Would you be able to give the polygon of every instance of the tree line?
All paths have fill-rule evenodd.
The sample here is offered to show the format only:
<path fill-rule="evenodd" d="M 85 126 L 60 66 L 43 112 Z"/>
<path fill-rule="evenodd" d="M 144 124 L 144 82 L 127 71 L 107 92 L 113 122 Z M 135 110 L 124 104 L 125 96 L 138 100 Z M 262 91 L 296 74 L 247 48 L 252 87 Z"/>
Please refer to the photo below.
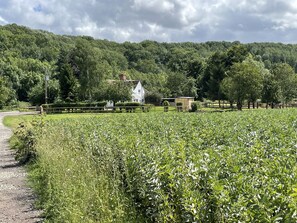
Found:
<path fill-rule="evenodd" d="M 239 110 L 246 100 L 252 105 L 259 99 L 266 103 L 286 103 L 296 97 L 297 45 L 277 43 L 257 43 L 243 44 L 239 42 L 216 42 L 194 43 L 189 42 L 179 43 L 162 43 L 147 40 L 139 43 L 124 42 L 118 43 L 106 40 L 100 40 L 85 36 L 73 36 L 59 35 L 12 24 L 0 27 L 0 106 L 16 103 L 18 101 L 28 101 L 34 104 L 41 104 L 45 102 L 44 92 L 45 82 L 45 76 L 49 75 L 48 88 L 48 102 L 113 100 L 118 101 L 130 99 L 130 88 L 120 82 L 112 82 L 108 80 L 117 80 L 119 73 L 124 73 L 131 79 L 140 80 L 146 89 L 146 102 L 159 104 L 161 97 L 191 96 L 201 100 L 205 99 L 214 100 L 228 100 L 232 106 L 235 102 Z"/>

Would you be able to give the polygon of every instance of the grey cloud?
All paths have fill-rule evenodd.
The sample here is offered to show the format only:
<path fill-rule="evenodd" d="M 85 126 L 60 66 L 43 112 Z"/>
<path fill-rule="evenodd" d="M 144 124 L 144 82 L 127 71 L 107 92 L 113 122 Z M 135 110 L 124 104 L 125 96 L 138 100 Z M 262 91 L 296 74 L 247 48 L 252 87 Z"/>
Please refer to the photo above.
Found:
<path fill-rule="evenodd" d="M 295 18 L 297 14 L 297 0 L 286 1 L 282 0 L 244 0 L 240 1 L 234 0 L 149 0 L 49 0 L 45 1 L 39 0 L 7 0 L 0 3 L 0 24 L 16 23 L 34 28 L 48 30 L 60 34 L 83 35 L 90 35 L 96 38 L 103 38 L 121 42 L 126 41 L 141 41 L 145 39 L 151 39 L 159 41 L 192 41 L 196 42 L 212 40 L 220 40 L 231 41 L 238 40 L 243 42 L 264 41 L 275 41 L 294 42 L 297 31 L 297 22 Z"/>

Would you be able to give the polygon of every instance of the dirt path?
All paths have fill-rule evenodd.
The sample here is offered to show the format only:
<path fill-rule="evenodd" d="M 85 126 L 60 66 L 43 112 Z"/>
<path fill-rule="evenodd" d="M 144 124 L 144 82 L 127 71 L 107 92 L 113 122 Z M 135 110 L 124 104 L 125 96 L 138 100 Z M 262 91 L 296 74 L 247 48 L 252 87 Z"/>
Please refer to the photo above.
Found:
<path fill-rule="evenodd" d="M 40 214 L 40 212 L 33 209 L 34 196 L 26 184 L 26 173 L 23 167 L 19 166 L 17 162 L 14 160 L 14 156 L 13 152 L 9 148 L 8 140 L 12 134 L 11 130 L 3 125 L 3 117 L 7 115 L 18 115 L 22 113 L 16 112 L 0 112 L 0 222 L 11 223 L 25 223 L 42 222 L 42 219 L 38 217 Z"/>

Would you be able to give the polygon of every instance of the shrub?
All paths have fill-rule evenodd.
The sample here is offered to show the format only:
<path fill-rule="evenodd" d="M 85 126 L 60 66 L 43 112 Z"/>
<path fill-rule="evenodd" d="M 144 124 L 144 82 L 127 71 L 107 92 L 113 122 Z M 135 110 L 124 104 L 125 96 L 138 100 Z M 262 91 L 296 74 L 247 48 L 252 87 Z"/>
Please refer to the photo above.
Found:
<path fill-rule="evenodd" d="M 42 121 L 35 121 L 31 123 L 20 123 L 18 127 L 15 129 L 13 137 L 11 139 L 11 144 L 12 148 L 16 150 L 16 154 L 15 156 L 16 160 L 18 160 L 20 164 L 25 164 L 30 162 L 34 160 L 37 156 L 35 146 L 38 135 L 41 130 L 42 126 Z"/>
<path fill-rule="evenodd" d="M 141 104 L 137 102 L 127 102 L 126 101 L 125 106 L 141 106 Z"/>
<path fill-rule="evenodd" d="M 196 101 L 191 104 L 191 108 L 190 112 L 196 112 L 200 107 L 201 109 L 201 103 L 197 101 Z"/>
<path fill-rule="evenodd" d="M 134 112 L 136 108 L 136 107 L 140 107 L 142 105 L 140 103 L 136 102 L 129 102 L 125 103 L 126 108 L 125 106 L 127 112 Z"/>
<path fill-rule="evenodd" d="M 65 102 L 61 103 L 57 103 L 45 104 L 41 105 L 45 108 L 52 108 L 56 107 L 57 108 L 61 108 L 65 107 L 65 108 L 84 107 L 102 107 L 106 106 L 107 102 L 105 101 L 101 101 L 103 102 L 92 102 L 86 103 L 82 102 L 76 103 L 67 103 Z"/>
<path fill-rule="evenodd" d="M 170 105 L 170 104 L 166 99 L 163 103 L 164 108 L 164 112 L 168 112 L 168 108 Z"/>
<path fill-rule="evenodd" d="M 165 100 L 163 103 L 163 106 L 167 107 L 171 105 L 170 104 L 169 101 Z"/>
<path fill-rule="evenodd" d="M 156 105 L 160 105 L 162 97 L 163 96 L 159 93 L 155 92 L 148 92 L 145 96 L 145 102 L 150 103 Z"/>
<path fill-rule="evenodd" d="M 118 102 L 114 105 L 120 108 L 119 109 L 122 113 L 122 110 L 125 105 L 125 103 L 123 102 Z"/>
<path fill-rule="evenodd" d="M 118 102 L 114 105 L 117 106 L 125 106 L 125 103 L 123 102 Z"/>

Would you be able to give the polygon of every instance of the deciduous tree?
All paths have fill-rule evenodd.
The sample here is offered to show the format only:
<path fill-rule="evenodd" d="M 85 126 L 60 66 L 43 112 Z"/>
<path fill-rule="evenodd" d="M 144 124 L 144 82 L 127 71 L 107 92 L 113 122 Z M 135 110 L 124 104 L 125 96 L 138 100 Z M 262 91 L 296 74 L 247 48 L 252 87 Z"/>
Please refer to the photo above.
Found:
<path fill-rule="evenodd" d="M 249 56 L 247 59 L 240 63 L 235 63 L 227 74 L 227 76 L 222 82 L 221 86 L 223 91 L 227 96 L 230 101 L 236 101 L 238 110 L 241 110 L 243 105 L 244 100 L 249 100 L 252 98 L 260 98 L 263 87 L 264 74 L 265 70 L 262 69 L 263 66 L 258 62 L 254 60 Z"/>

